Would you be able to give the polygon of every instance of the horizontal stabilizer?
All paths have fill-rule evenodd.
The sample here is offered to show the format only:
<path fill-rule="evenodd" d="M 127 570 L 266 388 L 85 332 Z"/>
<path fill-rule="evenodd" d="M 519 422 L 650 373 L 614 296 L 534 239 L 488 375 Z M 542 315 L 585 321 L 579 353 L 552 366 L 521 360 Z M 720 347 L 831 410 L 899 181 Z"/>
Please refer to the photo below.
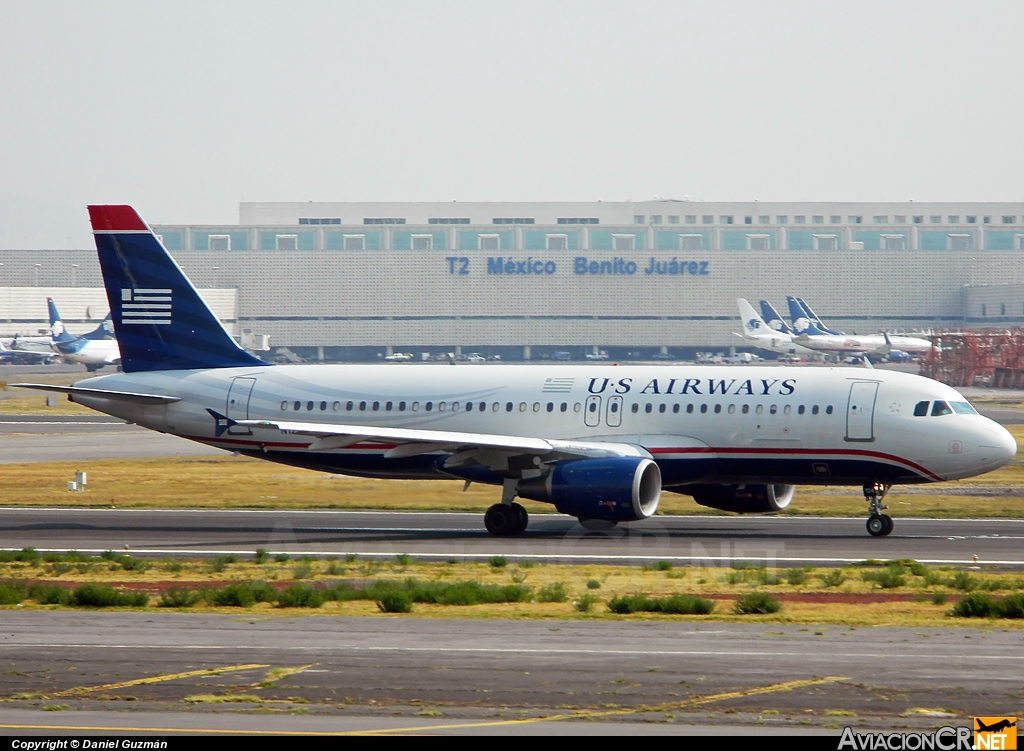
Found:
<path fill-rule="evenodd" d="M 10 385 L 14 387 L 89 397 L 141 403 L 147 404 L 171 403 L 181 401 L 180 397 L 164 395 L 116 391 L 112 390 L 69 386 L 58 386 L 46 384 L 35 384 L 19 383 Z"/>

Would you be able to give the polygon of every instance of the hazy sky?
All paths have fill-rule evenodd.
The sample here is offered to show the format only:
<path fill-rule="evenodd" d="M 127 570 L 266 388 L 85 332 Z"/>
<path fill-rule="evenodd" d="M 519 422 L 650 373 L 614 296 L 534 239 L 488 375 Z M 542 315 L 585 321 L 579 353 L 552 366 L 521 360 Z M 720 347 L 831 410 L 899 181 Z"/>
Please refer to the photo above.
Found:
<path fill-rule="evenodd" d="M 657 196 L 705 200 L 1024 200 L 1023 2 L 825 2 L 558 1 L 365 2 L 216 2 L 64 2 L 0 0 L 0 247 L 91 247 L 84 207 L 88 202 L 131 202 L 153 223 L 235 223 L 239 201 L 308 200 L 644 200 Z"/>

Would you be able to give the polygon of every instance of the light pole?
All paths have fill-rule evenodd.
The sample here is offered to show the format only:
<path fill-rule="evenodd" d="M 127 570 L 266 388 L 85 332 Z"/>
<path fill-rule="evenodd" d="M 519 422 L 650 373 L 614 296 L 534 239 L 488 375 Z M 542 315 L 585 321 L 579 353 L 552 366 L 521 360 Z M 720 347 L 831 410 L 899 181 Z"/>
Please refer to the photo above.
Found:
<path fill-rule="evenodd" d="M 213 272 L 214 283 L 213 288 L 219 288 L 219 276 L 218 274 L 219 270 L 219 266 L 212 266 Z"/>
<path fill-rule="evenodd" d="M 41 263 L 35 263 L 34 276 L 34 286 L 39 287 L 39 277 L 40 269 L 42 265 Z"/>
<path fill-rule="evenodd" d="M 76 277 L 77 269 L 81 266 L 78 264 L 71 264 L 71 286 L 73 289 L 76 285 Z"/>

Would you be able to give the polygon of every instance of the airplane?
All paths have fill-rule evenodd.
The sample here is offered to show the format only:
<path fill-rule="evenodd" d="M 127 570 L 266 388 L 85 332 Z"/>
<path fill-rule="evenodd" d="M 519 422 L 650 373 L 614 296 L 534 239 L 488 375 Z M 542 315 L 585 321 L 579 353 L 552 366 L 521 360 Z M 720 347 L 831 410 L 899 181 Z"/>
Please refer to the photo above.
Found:
<path fill-rule="evenodd" d="M 848 335 L 823 328 L 824 324 L 796 297 L 786 296 L 794 332 L 794 341 L 801 345 L 819 352 L 887 356 L 896 361 L 909 359 L 909 354 L 925 354 L 932 350 L 933 346 L 929 340 L 916 337 L 883 334 L 862 336 Z"/>
<path fill-rule="evenodd" d="M 793 298 L 811 323 L 822 332 L 828 334 L 836 336 L 844 336 L 845 332 L 829 329 L 817 315 L 803 299 L 798 296 Z M 787 303 L 789 303 L 790 298 L 787 296 Z M 790 308 L 792 314 L 792 305 Z"/>
<path fill-rule="evenodd" d="M 398 369 L 381 364 L 271 365 L 244 351 L 230 336 L 144 220 L 128 205 L 90 205 L 89 209 L 103 280 L 121 350 L 123 372 L 88 378 L 68 386 L 22 383 L 20 387 L 67 394 L 70 400 L 139 425 L 245 455 L 316 470 L 375 478 L 456 479 L 501 487 L 501 499 L 484 514 L 484 527 L 496 537 L 522 534 L 530 519 L 517 497 L 548 503 L 585 523 L 638 522 L 656 513 L 663 489 L 689 495 L 700 505 L 740 513 L 778 512 L 790 506 L 797 483 L 861 486 L 868 504 L 867 533 L 885 536 L 895 527 L 882 502 L 892 485 L 938 482 L 975 476 L 1005 465 L 1016 455 L 1016 441 L 1002 426 L 978 414 L 956 389 L 923 377 L 895 371 L 751 366 L 741 372 L 729 366 L 496 365 L 486 368 L 411 363 Z"/>
<path fill-rule="evenodd" d="M 52 364 L 58 357 L 57 353 L 48 348 L 44 351 L 33 349 L 21 349 L 8 346 L 4 340 L 0 339 L 0 363 L 4 364 L 21 365 Z M 17 337 L 12 340 L 6 341 L 16 341 Z"/>
<path fill-rule="evenodd" d="M 65 329 L 53 299 L 48 297 L 47 300 L 53 347 L 66 362 L 71 362 L 85 364 L 88 372 L 94 372 L 107 365 L 117 365 L 120 361 L 120 354 L 110 312 L 98 328 L 81 336 L 70 335 Z"/>
<path fill-rule="evenodd" d="M 747 344 L 779 354 L 804 355 L 814 354 L 814 351 L 794 343 L 792 334 L 778 330 L 774 330 L 755 310 L 746 299 L 738 298 L 737 302 L 743 329 L 743 334 L 734 332 L 734 334 L 744 340 Z"/>

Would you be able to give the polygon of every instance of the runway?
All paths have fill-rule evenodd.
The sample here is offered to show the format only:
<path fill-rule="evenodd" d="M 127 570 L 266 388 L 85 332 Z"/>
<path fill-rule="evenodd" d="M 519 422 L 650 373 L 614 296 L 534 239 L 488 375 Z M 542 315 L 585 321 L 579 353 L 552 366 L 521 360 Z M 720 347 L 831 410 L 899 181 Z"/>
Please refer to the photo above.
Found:
<path fill-rule="evenodd" d="M 1018 630 L 827 627 L 811 630 L 785 625 L 680 622 L 471 620 L 404 617 L 277 617 L 184 613 L 6 612 L 0 648 L 0 697 L 23 696 L 0 707 L 0 724 L 22 723 L 45 704 L 78 711 L 36 718 L 48 725 L 111 721 L 132 728 L 147 722 L 163 727 L 236 729 L 245 732 L 363 730 L 525 734 L 562 731 L 589 735 L 631 724 L 635 733 L 660 733 L 692 721 L 705 725 L 757 724 L 767 733 L 834 722 L 825 712 L 841 707 L 849 714 L 841 722 L 880 730 L 893 725 L 931 727 L 975 715 L 1000 715 L 1016 705 L 1023 659 Z M 201 703 L 193 697 L 244 696 L 230 704 Z M 595 713 L 589 723 L 568 721 L 580 709 Z M 237 713 L 258 708 L 264 713 L 251 718 Z M 930 715 L 908 711 L 936 707 Z M 287 714 L 299 706 L 309 715 Z"/>
<path fill-rule="evenodd" d="M 174 555 L 251 554 L 258 548 L 291 555 L 338 555 L 354 553 L 364 557 L 391 557 L 400 553 L 431 559 L 484 559 L 496 555 L 555 563 L 590 562 L 632 565 L 659 559 L 684 564 L 725 565 L 737 560 L 757 560 L 773 566 L 844 564 L 870 559 L 912 558 L 929 564 L 971 564 L 976 554 L 981 565 L 1024 566 L 1024 520 L 989 520 L 898 519 L 892 536 L 872 539 L 866 532 L 863 520 L 846 518 L 661 516 L 601 533 L 585 530 L 570 517 L 558 515 L 533 515 L 528 530 L 519 538 L 494 538 L 484 530 L 482 515 L 465 513 L 221 510 L 161 510 L 0 508 L 0 548 L 17 549 L 29 546 L 42 550 L 77 550 L 88 553 L 127 547 L 138 555 Z"/>

